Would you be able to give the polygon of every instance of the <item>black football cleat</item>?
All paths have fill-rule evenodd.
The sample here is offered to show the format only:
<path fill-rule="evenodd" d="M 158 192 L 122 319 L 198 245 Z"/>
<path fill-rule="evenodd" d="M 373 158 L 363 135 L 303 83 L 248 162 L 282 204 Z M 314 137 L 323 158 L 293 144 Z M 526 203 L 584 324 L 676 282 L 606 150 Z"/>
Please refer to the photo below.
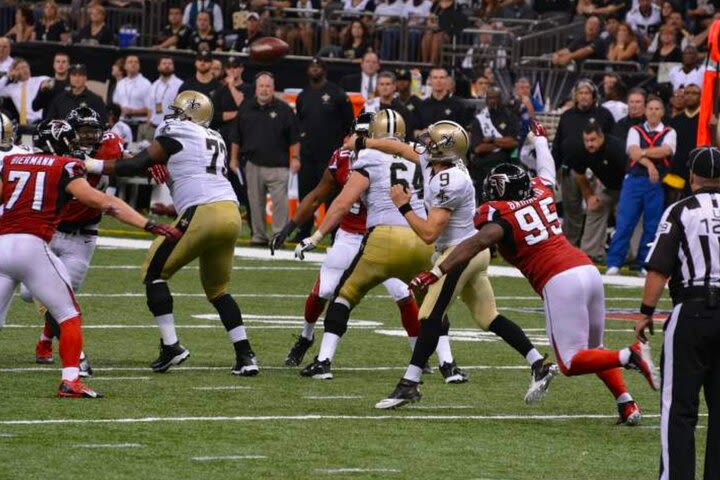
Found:
<path fill-rule="evenodd" d="M 305 367 L 300 373 L 301 376 L 324 380 L 332 379 L 333 375 L 331 369 L 331 361 L 327 359 L 321 362 L 315 357 L 314 361 L 310 364 Z"/>
<path fill-rule="evenodd" d="M 284 362 L 285 366 L 295 367 L 300 365 L 306 353 L 313 344 L 315 339 L 308 339 L 300 335 L 297 340 L 287 355 Z"/>
<path fill-rule="evenodd" d="M 93 370 L 89 363 L 88 359 L 84 351 L 80 359 L 79 368 L 79 377 L 84 378 L 90 378 L 93 374 Z"/>
<path fill-rule="evenodd" d="M 231 372 L 233 375 L 242 376 L 255 376 L 259 373 L 259 369 L 255 354 L 251 350 L 247 353 L 244 353 L 237 356 L 235 365 Z"/>
<path fill-rule="evenodd" d="M 444 363 L 439 366 L 440 371 L 443 376 L 445 383 L 451 384 L 455 384 L 464 383 L 468 381 L 468 375 L 456 365 L 454 359 L 452 363 Z"/>
<path fill-rule="evenodd" d="M 421 397 L 418 387 L 419 383 L 409 380 L 403 378 L 397 385 L 394 391 L 386 398 L 382 400 L 375 405 L 375 409 L 393 409 L 398 408 L 408 403 L 420 401 Z"/>
<path fill-rule="evenodd" d="M 552 379 L 559 373 L 559 367 L 553 363 L 546 363 L 544 358 L 535 362 L 531 369 L 531 381 L 524 399 L 525 403 L 531 405 L 540 402 L 547 392 Z"/>
<path fill-rule="evenodd" d="M 160 351 L 159 357 L 151 364 L 152 371 L 159 373 L 164 373 L 172 366 L 177 366 L 184 362 L 190 355 L 190 351 L 178 343 L 179 341 L 172 345 L 164 345 L 161 340 L 159 349 Z"/>

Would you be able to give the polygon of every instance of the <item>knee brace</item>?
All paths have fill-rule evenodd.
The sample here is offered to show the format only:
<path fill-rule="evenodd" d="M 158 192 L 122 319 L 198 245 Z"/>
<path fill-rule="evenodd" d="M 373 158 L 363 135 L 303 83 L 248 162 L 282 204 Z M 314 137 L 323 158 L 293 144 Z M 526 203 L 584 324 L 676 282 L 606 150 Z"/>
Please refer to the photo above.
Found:
<path fill-rule="evenodd" d="M 146 283 L 146 289 L 147 305 L 150 311 L 157 317 L 163 315 L 171 314 L 173 311 L 173 299 L 166 281 L 156 281 L 155 283 Z"/>
<path fill-rule="evenodd" d="M 324 328 L 325 332 L 332 333 L 340 337 L 342 337 L 346 331 L 349 319 L 350 311 L 349 307 L 341 303 L 334 301 L 329 305 L 324 322 Z"/>

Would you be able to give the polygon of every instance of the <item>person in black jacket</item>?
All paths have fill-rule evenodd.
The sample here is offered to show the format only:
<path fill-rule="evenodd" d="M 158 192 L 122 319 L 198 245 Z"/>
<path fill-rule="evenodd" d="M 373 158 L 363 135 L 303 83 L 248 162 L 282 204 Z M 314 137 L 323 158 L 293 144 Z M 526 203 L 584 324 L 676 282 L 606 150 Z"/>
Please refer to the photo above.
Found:
<path fill-rule="evenodd" d="M 582 197 L 574 176 L 570 171 L 567 153 L 570 149 L 582 147 L 582 132 L 591 120 L 599 124 L 604 134 L 611 134 L 615 122 L 611 113 L 605 108 L 598 105 L 598 93 L 597 88 L 593 82 L 587 79 L 581 79 L 576 83 L 572 93 L 574 107 L 564 112 L 561 116 L 553 143 L 552 154 L 557 166 L 561 167 L 562 179 L 562 202 L 564 215 L 563 232 L 569 241 L 575 246 L 579 246 L 583 223 Z"/>
<path fill-rule="evenodd" d="M 75 64 L 70 69 L 69 77 L 70 79 L 69 85 L 51 101 L 46 113 L 46 118 L 55 119 L 64 119 L 74 109 L 83 106 L 87 106 L 97 112 L 100 117 L 101 123 L 105 124 L 107 120 L 105 105 L 101 97 L 92 92 L 87 89 L 87 74 L 86 67 L 81 64 Z"/>
<path fill-rule="evenodd" d="M 371 99 L 375 96 L 378 79 L 378 72 L 380 68 L 379 56 L 374 52 L 368 51 L 362 57 L 360 65 L 361 72 L 347 75 L 341 78 L 339 84 L 340 88 L 347 92 L 360 92 L 365 100 Z"/>
<path fill-rule="evenodd" d="M 69 78 L 70 56 L 65 52 L 60 51 L 55 54 L 53 62 L 54 78 L 47 80 L 41 84 L 37 94 L 32 103 L 32 108 L 36 111 L 43 109 L 43 119 L 47 119 L 47 108 L 52 100 L 59 94 L 64 91 L 69 84 Z"/>

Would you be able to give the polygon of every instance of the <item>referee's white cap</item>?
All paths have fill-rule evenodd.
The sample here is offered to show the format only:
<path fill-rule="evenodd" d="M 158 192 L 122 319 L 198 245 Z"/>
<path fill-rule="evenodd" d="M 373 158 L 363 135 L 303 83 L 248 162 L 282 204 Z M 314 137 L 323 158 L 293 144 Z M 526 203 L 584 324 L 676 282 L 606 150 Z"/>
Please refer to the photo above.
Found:
<path fill-rule="evenodd" d="M 701 177 L 711 179 L 720 178 L 720 149 L 709 146 L 703 146 L 692 150 L 689 155 L 687 165 L 691 172 Z"/>

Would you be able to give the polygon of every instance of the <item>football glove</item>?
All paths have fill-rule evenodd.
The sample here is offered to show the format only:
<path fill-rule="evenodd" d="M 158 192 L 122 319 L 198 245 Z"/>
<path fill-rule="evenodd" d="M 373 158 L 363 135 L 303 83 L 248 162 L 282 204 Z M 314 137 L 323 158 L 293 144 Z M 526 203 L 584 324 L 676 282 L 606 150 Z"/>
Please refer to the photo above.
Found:
<path fill-rule="evenodd" d="M 532 133 L 535 137 L 547 137 L 547 132 L 544 126 L 540 123 L 534 120 L 530 120 L 530 129 Z"/>
<path fill-rule="evenodd" d="M 169 171 L 166 165 L 160 164 L 153 164 L 147 171 L 148 176 L 154 180 L 158 185 L 166 183 L 169 179 Z"/>
<path fill-rule="evenodd" d="M 285 225 L 281 231 L 273 235 L 269 243 L 270 252 L 274 257 L 275 250 L 281 248 L 287 238 L 296 228 L 296 224 L 291 220 Z"/>
<path fill-rule="evenodd" d="M 150 221 L 149 220 L 143 229 L 155 235 L 160 236 L 164 236 L 168 240 L 172 242 L 178 241 L 183 235 L 183 232 L 170 225 L 160 224 Z"/>
<path fill-rule="evenodd" d="M 431 271 L 424 271 L 418 274 L 411 280 L 410 284 L 410 288 L 415 291 L 419 292 L 423 292 L 431 285 L 437 282 L 443 274 L 438 267 L 434 267 Z"/>

